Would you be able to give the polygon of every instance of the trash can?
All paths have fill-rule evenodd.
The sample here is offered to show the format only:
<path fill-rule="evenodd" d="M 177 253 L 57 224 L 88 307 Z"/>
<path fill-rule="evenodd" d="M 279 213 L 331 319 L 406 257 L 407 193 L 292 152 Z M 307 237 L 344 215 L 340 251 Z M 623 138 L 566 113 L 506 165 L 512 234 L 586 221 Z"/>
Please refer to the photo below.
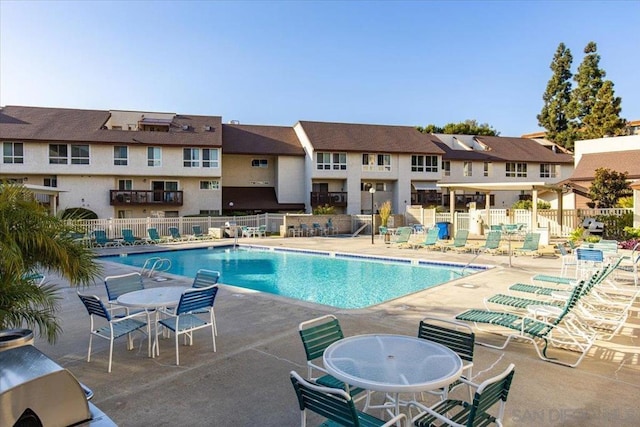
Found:
<path fill-rule="evenodd" d="M 450 237 L 450 229 L 451 223 L 449 222 L 438 222 L 434 225 L 438 228 L 438 238 L 441 239 L 449 239 Z"/>

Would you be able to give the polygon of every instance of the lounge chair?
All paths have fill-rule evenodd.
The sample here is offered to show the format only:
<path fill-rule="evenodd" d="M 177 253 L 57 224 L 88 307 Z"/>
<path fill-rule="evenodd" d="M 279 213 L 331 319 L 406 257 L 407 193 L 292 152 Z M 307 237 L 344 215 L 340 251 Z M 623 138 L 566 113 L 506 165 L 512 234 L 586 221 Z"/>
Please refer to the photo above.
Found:
<path fill-rule="evenodd" d="M 387 421 L 378 418 L 365 412 L 359 411 L 356 407 L 350 395 L 341 388 L 322 386 L 318 384 L 304 379 L 294 371 L 290 371 L 290 376 L 298 401 L 298 406 L 301 413 L 301 426 L 306 426 L 306 419 L 307 411 L 312 411 L 327 419 L 323 426 L 336 426 L 340 425 L 349 426 L 388 427 L 395 425 L 404 425 L 406 414 L 400 414 Z"/>
<path fill-rule="evenodd" d="M 118 246 L 122 246 L 117 240 L 107 238 L 106 230 L 95 230 L 92 232 L 93 236 L 93 242 L 95 246 L 101 247 Z"/>
<path fill-rule="evenodd" d="M 558 316 L 548 321 L 540 320 L 533 314 L 524 316 L 508 312 L 474 309 L 468 310 L 457 315 L 455 319 L 472 322 L 480 330 L 478 324 L 490 324 L 510 329 L 516 332 L 509 333 L 503 345 L 498 346 L 477 342 L 484 346 L 499 349 L 504 349 L 512 339 L 523 339 L 532 343 L 537 354 L 542 360 L 573 367 L 579 364 L 592 346 L 597 337 L 597 333 L 581 324 L 571 312 L 576 305 L 581 295 L 585 282 L 580 282 L 575 286 L 567 303 Z M 556 359 L 547 356 L 547 349 L 550 344 L 557 347 L 567 348 L 580 353 L 578 360 L 572 364 L 561 362 Z M 541 350 L 538 345 L 539 341 L 544 344 Z"/>
<path fill-rule="evenodd" d="M 491 424 L 502 426 L 502 420 L 507 399 L 515 371 L 515 364 L 510 364 L 505 371 L 498 375 L 485 381 L 478 385 L 461 377 L 462 382 L 476 389 L 474 397 L 472 402 L 450 399 L 439 402 L 430 407 L 425 406 L 422 402 L 409 402 L 409 408 L 416 408 L 421 412 L 410 421 L 417 427 L 429 427 L 437 425 L 464 426 L 470 427 L 477 426 L 487 426 Z M 499 402 L 499 408 L 496 416 L 490 414 L 486 411 Z"/>
<path fill-rule="evenodd" d="M 560 272 L 560 276 L 564 277 L 567 276 L 568 268 L 571 267 L 575 269 L 575 274 L 577 277 L 577 261 L 574 253 L 569 253 L 565 247 L 562 243 L 558 243 L 557 247 L 561 257 L 562 263 Z"/>
<path fill-rule="evenodd" d="M 207 234 L 203 234 L 202 230 L 200 225 L 192 225 L 192 236 L 194 239 L 201 240 L 207 240 L 211 237 Z"/>
<path fill-rule="evenodd" d="M 397 244 L 398 248 L 407 247 L 411 246 L 409 242 L 412 235 L 413 231 L 411 227 L 401 227 L 397 229 L 394 239 L 390 241 L 390 244 Z"/>
<path fill-rule="evenodd" d="M 457 230 L 453 243 L 446 243 L 438 244 L 437 247 L 441 248 L 443 252 L 444 252 L 450 249 L 455 249 L 464 248 L 466 245 L 469 232 L 468 230 Z"/>
<path fill-rule="evenodd" d="M 148 235 L 149 236 L 147 242 L 153 244 L 165 243 L 169 240 L 165 237 L 161 237 L 158 232 L 156 228 L 152 227 L 147 229 Z"/>
<path fill-rule="evenodd" d="M 134 236 L 133 231 L 132 229 L 127 228 L 123 228 L 122 230 L 123 244 L 132 246 L 146 244 L 146 243 L 145 239 L 139 238 Z"/>
<path fill-rule="evenodd" d="M 502 232 L 498 230 L 493 230 L 488 232 L 486 237 L 485 244 L 477 248 L 475 248 L 475 252 L 478 253 L 482 252 L 494 254 L 500 251 L 500 245 L 502 236 Z"/>
<path fill-rule="evenodd" d="M 415 243 L 417 244 L 412 245 L 415 249 L 424 248 L 428 249 L 432 249 L 436 248 L 436 245 L 438 241 L 439 229 L 435 227 L 428 229 L 423 242 Z"/>
<path fill-rule="evenodd" d="M 265 225 L 261 225 L 254 231 L 254 235 L 259 238 L 262 237 L 266 237 L 266 232 L 267 226 Z"/>
<path fill-rule="evenodd" d="M 523 245 L 520 247 L 513 249 L 514 256 L 523 255 L 530 255 L 534 257 L 539 256 L 539 249 L 540 233 L 527 233 L 524 238 Z"/>
<path fill-rule="evenodd" d="M 179 231 L 180 230 L 176 227 L 169 227 L 168 230 L 171 236 L 170 237 L 170 241 L 173 242 L 189 241 L 193 239 L 192 238 L 191 236 L 182 236 Z"/>

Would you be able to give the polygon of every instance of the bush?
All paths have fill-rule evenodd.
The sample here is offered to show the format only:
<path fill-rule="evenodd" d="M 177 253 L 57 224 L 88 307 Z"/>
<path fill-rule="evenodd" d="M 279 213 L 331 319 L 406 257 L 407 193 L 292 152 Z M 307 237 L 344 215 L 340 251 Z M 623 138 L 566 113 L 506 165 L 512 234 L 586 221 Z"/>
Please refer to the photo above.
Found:
<path fill-rule="evenodd" d="M 531 210 L 532 208 L 532 201 L 530 200 L 520 200 L 516 202 L 511 206 L 511 209 L 518 209 Z M 538 200 L 537 204 L 537 208 L 541 210 L 546 210 L 551 208 L 551 204 L 548 202 L 542 200 Z"/>
<path fill-rule="evenodd" d="M 626 212 L 621 215 L 599 215 L 595 216 L 595 220 L 604 224 L 604 230 L 603 237 L 607 239 L 621 240 L 625 240 L 627 235 L 624 228 L 632 227 L 633 223 L 633 212 Z"/>
<path fill-rule="evenodd" d="M 331 215 L 335 214 L 335 207 L 327 204 L 324 205 L 320 206 L 319 206 L 313 209 L 313 214 L 316 215 Z"/>

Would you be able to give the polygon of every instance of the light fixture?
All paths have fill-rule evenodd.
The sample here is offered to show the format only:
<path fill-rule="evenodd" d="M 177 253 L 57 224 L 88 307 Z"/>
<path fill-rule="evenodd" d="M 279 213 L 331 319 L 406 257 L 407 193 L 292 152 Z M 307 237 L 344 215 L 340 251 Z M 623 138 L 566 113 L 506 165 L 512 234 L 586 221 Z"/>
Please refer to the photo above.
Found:
<path fill-rule="evenodd" d="M 376 191 L 375 187 L 373 186 L 372 185 L 370 189 L 369 187 L 369 191 L 371 195 L 371 243 L 374 244 L 374 235 L 375 233 L 374 228 L 375 224 L 374 217 L 375 212 L 374 211 L 374 195 Z"/>

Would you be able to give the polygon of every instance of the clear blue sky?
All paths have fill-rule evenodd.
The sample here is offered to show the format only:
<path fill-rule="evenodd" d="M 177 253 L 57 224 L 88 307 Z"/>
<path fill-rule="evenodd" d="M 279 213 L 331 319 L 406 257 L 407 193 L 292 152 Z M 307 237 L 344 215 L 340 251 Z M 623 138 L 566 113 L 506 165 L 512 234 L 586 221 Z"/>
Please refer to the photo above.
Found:
<path fill-rule="evenodd" d="M 161 1 L 125 2 L 6 1 L 0 0 L 0 104 L 99 109 L 140 110 L 223 116 L 223 121 L 238 120 L 243 124 L 292 125 L 301 120 L 412 125 L 443 124 L 471 119 L 490 124 L 505 136 L 515 136 L 539 130 L 536 117 L 542 106 L 541 98 L 551 74 L 549 65 L 560 41 L 572 50 L 574 73 L 582 59 L 584 46 L 591 40 L 597 43 L 603 69 L 614 83 L 616 95 L 622 97 L 622 116 L 630 120 L 640 119 L 640 1 L 561 1 L 337 2 L 274 2 L 268 1 L 234 2 Z"/>

